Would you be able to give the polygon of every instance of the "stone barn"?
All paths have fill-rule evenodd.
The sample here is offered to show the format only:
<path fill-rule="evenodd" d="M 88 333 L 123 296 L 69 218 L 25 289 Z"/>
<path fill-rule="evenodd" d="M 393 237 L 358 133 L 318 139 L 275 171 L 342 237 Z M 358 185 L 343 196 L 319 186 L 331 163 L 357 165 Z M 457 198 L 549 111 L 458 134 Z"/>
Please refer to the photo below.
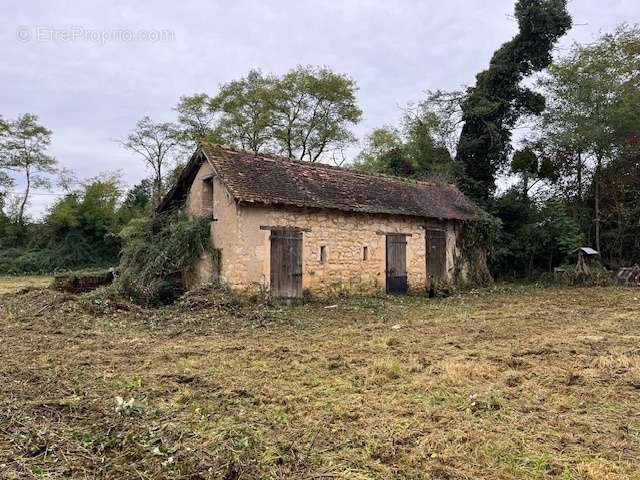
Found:
<path fill-rule="evenodd" d="M 434 284 L 464 280 L 465 271 L 457 240 L 463 222 L 472 220 L 478 210 L 454 185 L 417 181 L 387 176 L 366 174 L 321 164 L 314 164 L 223 147 L 204 145 L 197 149 L 174 186 L 158 206 L 160 212 L 183 207 L 190 215 L 211 217 L 211 241 L 220 254 L 215 263 L 206 253 L 186 276 L 190 287 L 207 282 L 217 281 L 237 289 L 255 288 L 270 291 L 274 297 L 299 298 L 303 293 L 372 292 L 403 293 L 409 291 L 424 291 Z"/>

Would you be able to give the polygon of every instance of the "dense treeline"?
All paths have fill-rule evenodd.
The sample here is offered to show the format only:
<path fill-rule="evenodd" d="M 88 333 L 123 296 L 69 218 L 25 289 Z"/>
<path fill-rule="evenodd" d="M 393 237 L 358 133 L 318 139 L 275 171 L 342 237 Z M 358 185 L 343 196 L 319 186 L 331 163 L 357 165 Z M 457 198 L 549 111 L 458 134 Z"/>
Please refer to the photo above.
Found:
<path fill-rule="evenodd" d="M 118 263 L 121 245 L 120 230 L 133 219 L 146 215 L 151 194 L 150 181 L 144 180 L 124 195 L 117 176 L 90 179 L 55 202 L 41 222 L 29 222 L 21 224 L 5 213 L 0 213 L 0 273 L 48 273 L 73 269 L 101 266 L 112 266 Z"/>
<path fill-rule="evenodd" d="M 495 52 L 488 69 L 478 74 L 474 85 L 463 91 L 429 92 L 425 99 L 406 108 L 400 125 L 377 128 L 361 142 L 361 151 L 349 167 L 375 173 L 454 182 L 500 222 L 499 233 L 493 243 L 492 271 L 496 277 L 533 277 L 568 261 L 577 247 L 588 244 L 601 251 L 605 264 L 612 267 L 640 262 L 640 29 L 624 25 L 588 45 L 577 45 L 552 61 L 553 47 L 572 25 L 564 0 L 518 0 L 515 11 L 519 32 Z M 48 153 L 52 134 L 35 116 L 27 113 L 14 120 L 0 118 L 0 272 L 45 272 L 89 266 L 117 264 L 132 221 L 148 216 L 179 173 L 182 163 L 198 142 L 207 141 L 309 161 L 345 163 L 345 153 L 357 143 L 351 129 L 362 115 L 356 101 L 357 86 L 351 78 L 325 68 L 301 66 L 279 76 L 252 70 L 244 77 L 220 86 L 217 91 L 181 97 L 175 108 L 176 122 L 156 122 L 144 116 L 119 143 L 144 161 L 152 175 L 126 193 L 116 175 L 79 182 Z M 27 207 L 35 189 L 51 189 L 55 185 L 66 192 L 51 206 L 41 221 L 30 220 Z M 9 195 L 18 181 L 23 194 Z"/>
<path fill-rule="evenodd" d="M 445 177 L 456 181 L 465 192 L 501 221 L 501 232 L 494 248 L 492 271 L 498 277 L 535 277 L 565 262 L 575 260 L 572 254 L 578 246 L 590 245 L 602 253 L 603 264 L 611 268 L 640 262 L 640 92 L 640 28 L 624 25 L 588 45 L 575 45 L 530 82 L 535 90 L 523 90 L 519 93 L 535 101 L 537 108 L 521 110 L 517 99 L 508 102 L 516 111 L 509 113 L 509 123 L 495 116 L 498 110 L 505 111 L 504 100 L 511 98 L 513 83 L 505 86 L 511 93 L 503 95 L 498 87 L 487 88 L 487 75 L 501 75 L 512 68 L 513 56 L 505 56 L 502 49 L 497 52 L 488 71 L 478 75 L 478 85 L 463 92 L 433 92 L 406 116 L 401 128 L 383 127 L 369 135 L 355 165 L 362 170 L 423 178 Z M 480 105 L 473 114 L 482 119 L 483 126 L 476 134 L 479 146 L 495 139 L 493 154 L 483 148 L 479 153 L 469 154 L 473 136 L 468 128 L 470 102 Z M 516 124 L 526 133 L 515 152 L 509 139 Z M 545 38 L 539 56 L 548 55 L 550 46 Z M 529 14 L 521 7 L 516 13 L 521 22 Z M 554 15 L 564 16 L 554 1 Z M 541 2 L 518 2 L 537 8 Z M 555 30 L 559 23 L 552 21 L 551 25 Z M 496 182 L 503 187 L 495 192 Z"/>

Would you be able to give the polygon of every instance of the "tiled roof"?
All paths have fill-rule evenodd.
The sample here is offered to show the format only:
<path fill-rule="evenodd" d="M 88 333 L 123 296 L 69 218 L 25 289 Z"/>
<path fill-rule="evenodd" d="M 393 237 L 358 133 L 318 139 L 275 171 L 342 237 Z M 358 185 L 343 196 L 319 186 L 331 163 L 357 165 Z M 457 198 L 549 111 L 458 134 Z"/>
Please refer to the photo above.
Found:
<path fill-rule="evenodd" d="M 366 174 L 336 167 L 256 154 L 249 152 L 213 146 L 201 146 L 201 150 L 223 183 L 238 202 L 339 210 L 349 212 L 401 215 L 428 218 L 466 220 L 473 219 L 478 208 L 460 192 L 454 185 L 410 180 L 387 176 Z M 158 210 L 164 210 L 183 199 L 204 158 L 196 152 L 177 184 L 162 202 Z"/>

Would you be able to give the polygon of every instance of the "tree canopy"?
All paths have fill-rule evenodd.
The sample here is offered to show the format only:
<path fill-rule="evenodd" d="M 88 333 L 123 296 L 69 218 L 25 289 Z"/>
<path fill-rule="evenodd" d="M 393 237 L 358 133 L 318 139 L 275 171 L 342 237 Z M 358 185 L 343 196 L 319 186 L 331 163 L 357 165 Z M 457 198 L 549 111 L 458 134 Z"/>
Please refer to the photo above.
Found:
<path fill-rule="evenodd" d="M 354 168 L 371 173 L 377 173 L 416 178 L 437 178 L 454 181 L 460 171 L 460 166 L 453 158 L 449 149 L 451 132 L 448 123 L 448 116 L 443 116 L 430 98 L 415 106 L 409 105 L 404 111 L 401 128 L 387 126 L 376 129 L 365 138 L 364 147 L 358 155 L 354 163 Z"/>
<path fill-rule="evenodd" d="M 175 160 L 175 154 L 179 152 L 185 141 L 184 135 L 174 123 L 166 122 L 155 122 L 145 115 L 136 125 L 135 129 L 127 136 L 117 141 L 126 149 L 140 156 L 147 166 L 153 172 L 153 203 L 157 205 L 164 191 L 164 178 L 168 169 Z"/>
<path fill-rule="evenodd" d="M 545 100 L 542 95 L 520 84 L 526 77 L 549 66 L 552 61 L 551 51 L 556 41 L 568 31 L 572 23 L 565 0 L 519 0 L 514 8 L 519 27 L 519 33 L 495 52 L 491 60 L 489 68 L 477 75 L 475 85 L 467 90 L 466 98 L 461 103 L 463 126 L 458 145 L 457 158 L 464 167 L 464 174 L 460 179 L 460 184 L 467 193 L 480 202 L 487 203 L 494 191 L 497 172 L 506 165 L 511 148 L 512 129 L 522 115 L 539 115 L 545 109 Z"/>
<path fill-rule="evenodd" d="M 57 161 L 46 152 L 51 142 L 51 131 L 39 123 L 36 115 L 27 113 L 19 116 L 16 120 L 2 123 L 0 137 L 0 168 L 16 171 L 24 175 L 25 191 L 16 213 L 18 224 L 23 225 L 25 211 L 32 188 L 49 186 L 49 178 L 45 175 L 55 172 Z M 0 186 L 14 184 L 4 172 L 0 172 Z"/>
<path fill-rule="evenodd" d="M 222 85 L 216 95 L 211 97 L 205 94 L 182 97 L 176 109 L 179 115 L 178 120 L 183 130 L 194 141 L 202 140 L 228 144 L 258 152 L 275 153 L 302 160 L 316 162 L 329 153 L 342 149 L 356 140 L 349 128 L 359 122 L 361 115 L 355 96 L 357 89 L 355 82 L 347 76 L 334 73 L 328 68 L 300 66 L 281 76 L 263 74 L 257 70 L 251 70 L 246 76 Z"/>
<path fill-rule="evenodd" d="M 617 191 L 603 189 L 604 176 L 609 165 L 615 165 L 628 175 L 632 175 L 634 171 L 633 164 L 638 158 L 638 134 L 640 127 L 640 28 L 623 25 L 613 33 L 604 35 L 594 43 L 585 46 L 575 45 L 568 54 L 556 61 L 538 83 L 548 101 L 548 106 L 538 125 L 537 147 L 559 174 L 552 183 L 554 188 L 573 200 L 578 210 L 585 211 L 587 201 L 593 206 L 592 221 L 585 226 L 598 250 L 602 249 L 601 236 L 602 221 L 615 221 L 609 213 L 601 210 L 601 202 L 606 195 L 610 202 Z"/>

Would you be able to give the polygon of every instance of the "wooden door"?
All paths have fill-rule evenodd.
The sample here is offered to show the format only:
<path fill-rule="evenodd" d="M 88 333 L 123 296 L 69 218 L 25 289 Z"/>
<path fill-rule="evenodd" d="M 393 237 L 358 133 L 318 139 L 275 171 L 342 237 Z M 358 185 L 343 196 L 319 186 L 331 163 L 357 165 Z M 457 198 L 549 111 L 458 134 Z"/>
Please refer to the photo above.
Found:
<path fill-rule="evenodd" d="M 388 234 L 386 237 L 386 289 L 387 293 L 396 294 L 407 293 L 408 287 L 406 265 L 406 245 L 407 243 L 405 235 Z"/>
<path fill-rule="evenodd" d="M 289 230 L 272 230 L 270 237 L 271 244 L 270 263 L 270 277 L 271 295 L 277 298 L 289 299 L 302 298 L 302 232 Z"/>
<path fill-rule="evenodd" d="M 427 229 L 426 241 L 427 259 L 427 277 L 429 286 L 442 282 L 446 277 L 446 232 L 443 230 Z"/>

